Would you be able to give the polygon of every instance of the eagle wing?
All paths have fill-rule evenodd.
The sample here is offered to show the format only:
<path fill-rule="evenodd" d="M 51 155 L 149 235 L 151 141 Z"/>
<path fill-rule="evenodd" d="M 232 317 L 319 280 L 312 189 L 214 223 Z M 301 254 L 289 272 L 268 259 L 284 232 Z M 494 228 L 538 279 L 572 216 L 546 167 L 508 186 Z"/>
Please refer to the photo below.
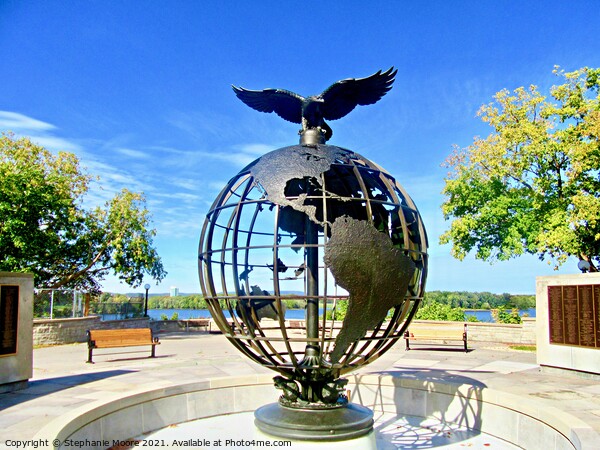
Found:
<path fill-rule="evenodd" d="M 301 123 L 302 119 L 302 103 L 304 98 L 292 92 L 281 89 L 247 90 L 241 87 L 232 86 L 235 93 L 238 98 L 247 105 L 258 111 L 268 113 L 274 112 L 282 118 L 293 123 Z"/>
<path fill-rule="evenodd" d="M 336 120 L 346 115 L 350 112 L 358 105 L 367 105 L 375 103 L 383 97 L 392 87 L 397 70 L 392 67 L 384 72 L 380 70 L 374 74 L 368 77 L 356 79 L 352 78 L 338 81 L 325 90 L 320 96 L 324 100 L 324 104 L 321 108 L 323 112 L 323 118 L 330 120 Z"/>

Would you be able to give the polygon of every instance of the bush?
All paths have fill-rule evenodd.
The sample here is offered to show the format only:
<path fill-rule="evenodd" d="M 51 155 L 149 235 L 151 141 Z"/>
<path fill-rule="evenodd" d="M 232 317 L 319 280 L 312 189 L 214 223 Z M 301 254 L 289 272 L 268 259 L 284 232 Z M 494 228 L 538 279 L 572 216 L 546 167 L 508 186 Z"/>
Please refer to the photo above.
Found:
<path fill-rule="evenodd" d="M 160 315 L 160 320 L 166 321 L 169 320 L 178 320 L 178 313 L 176 312 L 174 312 L 170 318 L 165 314 L 164 313 Z"/>
<path fill-rule="evenodd" d="M 500 307 L 500 308 L 492 310 L 492 316 L 495 322 L 499 323 L 510 324 L 521 324 L 522 320 L 519 314 L 519 309 L 512 309 L 509 313 L 504 307 Z"/>
<path fill-rule="evenodd" d="M 428 304 L 425 304 L 420 306 L 414 319 L 421 320 L 457 321 L 466 321 L 464 309 L 460 308 L 454 308 L 447 304 L 435 303 Z"/>
<path fill-rule="evenodd" d="M 326 311 L 326 320 L 343 320 L 345 317 L 347 312 L 349 300 L 338 300 L 336 303 L 335 310 L 330 309 Z"/>

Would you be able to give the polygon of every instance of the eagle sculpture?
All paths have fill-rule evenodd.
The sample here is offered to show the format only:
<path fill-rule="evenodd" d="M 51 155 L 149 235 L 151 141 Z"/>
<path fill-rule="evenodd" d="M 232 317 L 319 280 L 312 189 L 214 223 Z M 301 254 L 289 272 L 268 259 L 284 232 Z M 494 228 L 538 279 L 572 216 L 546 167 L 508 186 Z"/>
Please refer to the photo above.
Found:
<path fill-rule="evenodd" d="M 358 105 L 366 105 L 373 104 L 380 100 L 392 87 L 397 71 L 392 67 L 385 72 L 379 71 L 368 77 L 356 79 L 352 78 L 341 80 L 333 84 L 319 95 L 304 97 L 290 91 L 281 89 L 250 90 L 240 87 L 232 86 L 237 97 L 247 105 L 258 111 L 268 113 L 274 112 L 287 121 L 302 124 L 301 134 L 309 129 L 317 129 L 319 133 L 323 135 L 324 141 L 329 140 L 333 134 L 331 129 L 324 119 L 331 120 L 337 120 L 348 114 Z"/>

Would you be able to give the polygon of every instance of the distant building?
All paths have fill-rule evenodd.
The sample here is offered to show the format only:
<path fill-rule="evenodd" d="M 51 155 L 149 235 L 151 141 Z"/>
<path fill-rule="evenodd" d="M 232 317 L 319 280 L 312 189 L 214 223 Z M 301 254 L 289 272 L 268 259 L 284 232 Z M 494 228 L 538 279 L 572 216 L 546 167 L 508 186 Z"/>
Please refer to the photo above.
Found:
<path fill-rule="evenodd" d="M 171 286 L 170 289 L 170 297 L 177 297 L 179 295 L 179 291 L 178 287 L 174 286 Z"/>

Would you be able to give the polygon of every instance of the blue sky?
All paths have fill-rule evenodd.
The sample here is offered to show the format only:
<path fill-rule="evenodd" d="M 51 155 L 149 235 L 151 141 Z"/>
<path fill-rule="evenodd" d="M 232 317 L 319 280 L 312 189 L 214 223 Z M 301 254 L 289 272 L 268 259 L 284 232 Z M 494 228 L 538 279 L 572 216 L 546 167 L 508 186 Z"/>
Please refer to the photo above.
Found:
<path fill-rule="evenodd" d="M 600 9 L 597 1 L 422 1 L 268 2 L 202 1 L 0 1 L 0 130 L 28 136 L 50 149 L 76 152 L 90 173 L 101 176 L 88 201 L 97 205 L 123 187 L 145 192 L 158 234 L 155 242 L 169 276 L 153 292 L 167 292 L 172 285 L 184 292 L 200 292 L 197 274 L 197 245 L 205 213 L 222 186 L 245 165 L 267 151 L 296 143 L 298 126 L 273 115 L 254 112 L 234 97 L 230 84 L 252 89 L 285 88 L 303 95 L 317 94 L 338 79 L 367 76 L 379 69 L 398 68 L 395 86 L 383 100 L 372 106 L 360 107 L 341 120 L 330 123 L 335 133 L 330 143 L 355 150 L 388 169 L 409 192 L 422 213 L 430 240 L 429 290 L 460 290 L 523 293 L 535 292 L 535 276 L 557 273 L 547 263 L 530 256 L 491 265 L 470 256 L 462 262 L 452 259 L 449 246 L 439 246 L 438 237 L 448 226 L 440 211 L 445 170 L 440 165 L 452 150 L 452 145 L 468 146 L 475 135 L 489 135 L 489 129 L 476 116 L 477 109 L 501 89 L 536 84 L 545 90 L 557 81 L 551 73 L 555 64 L 569 71 L 585 66 L 600 67 Z M 103 287 L 111 292 L 131 292 L 127 286 L 108 278 Z M 576 273 L 576 260 L 566 264 L 559 273 Z"/>

